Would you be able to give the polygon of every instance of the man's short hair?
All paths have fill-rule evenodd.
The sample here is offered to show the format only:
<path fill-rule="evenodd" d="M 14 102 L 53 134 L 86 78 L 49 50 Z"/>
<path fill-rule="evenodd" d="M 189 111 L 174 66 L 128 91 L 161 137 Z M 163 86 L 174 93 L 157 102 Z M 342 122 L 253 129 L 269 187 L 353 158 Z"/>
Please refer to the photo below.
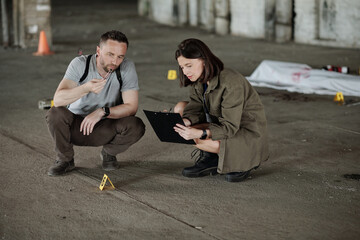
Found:
<path fill-rule="evenodd" d="M 108 40 L 112 40 L 120 42 L 126 43 L 128 49 L 129 45 L 129 43 L 127 37 L 121 32 L 116 30 L 112 30 L 107 32 L 102 35 L 99 42 L 99 46 L 100 46 Z"/>

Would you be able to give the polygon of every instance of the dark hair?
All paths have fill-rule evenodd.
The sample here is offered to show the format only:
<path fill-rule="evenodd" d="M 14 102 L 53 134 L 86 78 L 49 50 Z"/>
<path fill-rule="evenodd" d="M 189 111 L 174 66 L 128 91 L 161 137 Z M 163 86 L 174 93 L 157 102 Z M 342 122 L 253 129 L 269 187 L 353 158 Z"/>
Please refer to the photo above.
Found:
<path fill-rule="evenodd" d="M 129 43 L 127 37 L 121 32 L 116 30 L 112 30 L 107 32 L 102 35 L 99 42 L 99 46 L 101 46 L 101 44 L 106 42 L 108 39 L 120 42 L 126 43 L 128 49 L 129 45 Z"/>
<path fill-rule="evenodd" d="M 178 45 L 178 48 L 175 53 L 175 57 L 176 61 L 180 56 L 190 59 L 202 59 L 204 62 L 204 70 L 199 80 L 201 83 L 205 83 L 211 79 L 216 76 L 224 69 L 224 65 L 222 61 L 211 52 L 207 45 L 200 40 L 191 38 L 183 41 Z M 193 83 L 184 74 L 180 66 L 179 65 L 179 70 L 180 86 L 186 86 Z"/>

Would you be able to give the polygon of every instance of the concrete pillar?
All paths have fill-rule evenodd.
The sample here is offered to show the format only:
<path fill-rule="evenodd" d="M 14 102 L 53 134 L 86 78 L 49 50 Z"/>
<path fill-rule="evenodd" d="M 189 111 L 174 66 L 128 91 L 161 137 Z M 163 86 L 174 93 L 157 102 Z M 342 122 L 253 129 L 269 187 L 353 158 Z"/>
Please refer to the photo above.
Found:
<path fill-rule="evenodd" d="M 270 41 L 274 41 L 275 39 L 275 30 L 276 12 L 276 0 L 266 0 L 265 4 L 265 39 Z"/>
<path fill-rule="evenodd" d="M 286 42 L 291 40 L 292 32 L 292 0 L 276 0 L 276 17 L 275 34 L 275 38 L 276 42 Z"/>
<path fill-rule="evenodd" d="M 295 12 L 296 14 L 294 22 L 295 21 L 294 35 L 295 41 L 302 43 L 308 43 L 312 40 L 317 38 L 317 1 L 311 0 L 302 0 L 300 1 L 296 1 L 295 4 Z"/>
<path fill-rule="evenodd" d="M 152 0 L 151 5 L 151 17 L 156 21 L 163 24 L 175 26 L 177 17 L 178 16 L 174 16 L 174 0 Z"/>
<path fill-rule="evenodd" d="M 318 20 L 319 18 L 319 38 L 321 39 L 334 40 L 337 38 L 336 23 L 338 22 L 337 11 L 336 6 L 337 8 L 337 1 L 331 0 L 320 0 L 319 7 Z"/>
<path fill-rule="evenodd" d="M 150 6 L 151 3 L 150 0 L 138 0 L 138 14 L 141 16 L 149 16 Z"/>
<path fill-rule="evenodd" d="M 229 9 L 230 5 L 229 0 L 215 0 L 215 13 L 216 17 L 230 18 L 229 17 Z"/>
<path fill-rule="evenodd" d="M 178 24 L 178 25 L 182 26 L 188 24 L 188 18 L 189 20 L 188 14 L 189 16 L 188 9 L 188 0 L 177 0 L 178 18 L 177 20 Z"/>
<path fill-rule="evenodd" d="M 27 45 L 32 46 L 38 46 L 38 43 L 40 31 L 45 31 L 47 39 L 49 45 L 52 46 L 52 35 L 50 18 L 51 16 L 51 0 L 37 0 L 35 4 L 27 3 L 27 10 L 26 10 L 29 15 L 27 15 L 26 26 Z M 35 15 L 31 15 L 31 12 L 29 12 L 29 8 L 33 10 Z"/>
<path fill-rule="evenodd" d="M 200 9 L 199 7 L 200 13 L 200 26 L 205 29 L 209 31 L 214 31 L 215 29 L 215 15 L 214 4 L 214 0 L 200 0 Z"/>
<path fill-rule="evenodd" d="M 18 33 L 19 26 L 19 22 L 18 9 L 17 11 L 18 7 L 19 0 L 13 0 L 12 3 L 12 10 L 13 10 L 12 14 L 13 18 L 12 17 L 13 25 L 13 38 L 14 40 L 13 45 L 15 46 L 19 46 L 19 31 Z"/>
<path fill-rule="evenodd" d="M 189 22 L 190 26 L 194 26 L 192 27 L 198 26 L 199 18 L 199 14 L 198 10 L 199 8 L 199 4 L 198 0 L 188 0 L 189 16 Z"/>
<path fill-rule="evenodd" d="M 12 21 L 13 33 L 13 45 L 18 46 L 23 48 L 32 47 L 36 47 L 38 46 L 40 31 L 45 31 L 47 41 L 50 46 L 52 45 L 52 38 L 50 18 L 51 14 L 51 4 L 50 0 L 13 0 L 12 5 L 13 16 Z"/>
<path fill-rule="evenodd" d="M 143 16 L 147 16 L 153 20 L 160 23 L 173 26 L 180 25 L 187 25 L 189 17 L 188 8 L 188 0 L 138 0 L 138 11 L 139 15 Z"/>
<path fill-rule="evenodd" d="M 1 0 L 1 9 L 2 23 L 2 27 L 3 45 L 4 47 L 8 47 L 9 45 L 9 28 L 8 15 L 7 13 L 8 9 L 6 5 L 6 1 L 5 0 Z"/>
<path fill-rule="evenodd" d="M 25 11 L 24 0 L 13 0 L 13 25 L 14 41 L 13 45 L 17 47 L 25 48 L 26 47 L 25 40 Z"/>
<path fill-rule="evenodd" d="M 230 23 L 229 18 L 230 20 L 229 1 L 230 0 L 215 0 L 215 33 L 219 34 L 220 35 L 225 35 L 229 33 L 229 29 Z"/>
<path fill-rule="evenodd" d="M 231 34 L 247 37 L 265 39 L 265 10 L 266 0 L 230 0 L 230 4 L 231 20 L 230 26 Z"/>

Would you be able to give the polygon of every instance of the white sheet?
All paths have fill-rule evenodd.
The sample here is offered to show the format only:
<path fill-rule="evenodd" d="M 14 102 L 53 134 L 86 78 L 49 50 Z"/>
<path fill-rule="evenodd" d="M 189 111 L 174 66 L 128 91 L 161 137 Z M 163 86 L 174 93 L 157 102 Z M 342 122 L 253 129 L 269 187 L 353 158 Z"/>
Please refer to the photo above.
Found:
<path fill-rule="evenodd" d="M 338 92 L 342 92 L 344 96 L 360 96 L 360 76 L 351 75 L 323 70 L 313 69 L 309 66 L 305 64 L 286 62 L 267 60 L 263 60 L 251 75 L 247 77 L 253 86 L 267 87 L 284 90 L 309 94 L 312 93 L 324 95 L 334 95 Z"/>

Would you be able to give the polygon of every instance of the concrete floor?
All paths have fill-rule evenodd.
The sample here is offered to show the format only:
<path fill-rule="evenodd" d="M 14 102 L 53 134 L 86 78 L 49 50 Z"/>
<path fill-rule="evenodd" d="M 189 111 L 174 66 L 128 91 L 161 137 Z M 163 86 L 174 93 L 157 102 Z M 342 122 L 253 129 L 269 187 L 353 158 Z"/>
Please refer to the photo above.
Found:
<path fill-rule="evenodd" d="M 159 142 L 141 110 L 161 110 L 171 108 L 177 101 L 187 99 L 187 89 L 178 89 L 178 82 L 167 80 L 167 70 L 178 69 L 173 55 L 178 43 L 188 37 L 200 38 L 208 44 L 227 66 L 249 75 L 263 59 L 268 59 L 306 63 L 316 69 L 328 64 L 349 66 L 353 71 L 360 66 L 360 50 L 319 47 L 291 43 L 280 44 L 231 36 L 217 36 L 198 29 L 188 28 L 175 28 L 159 25 L 137 16 L 136 5 L 130 1 L 68 1 L 53 0 L 52 19 L 55 55 L 43 57 L 31 56 L 36 49 L 19 50 L 13 49 L 0 50 L 0 70 L 2 74 L 0 92 L 0 179 L 1 183 L 0 200 L 0 239 L 358 239 L 360 234 L 360 180 L 346 178 L 347 174 L 360 174 L 359 160 L 360 152 L 360 105 L 337 106 L 333 101 L 333 96 L 307 95 L 263 88 L 257 88 L 265 107 L 268 120 L 271 157 L 247 181 L 240 183 L 227 183 L 221 175 L 193 179 L 183 178 L 181 169 L 193 163 L 189 156 L 194 147 Z M 105 172 L 100 168 L 99 148 L 76 147 L 75 162 L 77 169 L 68 175 L 56 178 L 47 176 L 47 170 L 54 160 L 53 143 L 48 133 L 44 118 L 46 111 L 37 108 L 39 99 L 51 98 L 71 59 L 77 55 L 78 49 L 82 48 L 85 54 L 93 53 L 100 34 L 111 29 L 119 29 L 128 35 L 130 42 L 128 56 L 135 61 L 140 81 L 140 105 L 138 113 L 148 127 L 144 137 L 126 152 L 118 156 L 122 168 L 108 174 L 116 189 L 102 191 L 98 188 Z M 345 96 L 347 102 L 359 102 L 360 98 Z"/>

